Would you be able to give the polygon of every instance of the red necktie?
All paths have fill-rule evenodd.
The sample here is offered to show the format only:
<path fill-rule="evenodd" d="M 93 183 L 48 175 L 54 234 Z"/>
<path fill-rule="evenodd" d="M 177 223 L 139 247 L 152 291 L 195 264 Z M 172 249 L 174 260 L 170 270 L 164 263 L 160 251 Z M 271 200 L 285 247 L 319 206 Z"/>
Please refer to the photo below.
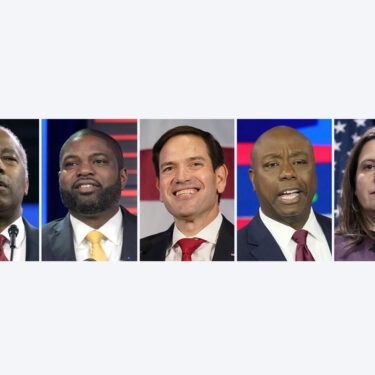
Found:
<path fill-rule="evenodd" d="M 206 240 L 195 238 L 186 238 L 178 241 L 178 243 L 182 250 L 182 261 L 192 261 L 191 254 L 192 256 L 193 252 Z"/>
<path fill-rule="evenodd" d="M 8 261 L 8 259 L 5 254 L 4 252 L 3 245 L 5 243 L 6 239 L 7 238 L 2 235 L 0 235 L 0 261 Z"/>
<path fill-rule="evenodd" d="M 293 234 L 292 238 L 297 244 L 296 252 L 296 256 L 295 260 L 298 261 L 314 261 L 314 259 L 310 251 L 307 246 L 306 242 L 306 238 L 308 233 L 306 230 L 298 230 Z"/>

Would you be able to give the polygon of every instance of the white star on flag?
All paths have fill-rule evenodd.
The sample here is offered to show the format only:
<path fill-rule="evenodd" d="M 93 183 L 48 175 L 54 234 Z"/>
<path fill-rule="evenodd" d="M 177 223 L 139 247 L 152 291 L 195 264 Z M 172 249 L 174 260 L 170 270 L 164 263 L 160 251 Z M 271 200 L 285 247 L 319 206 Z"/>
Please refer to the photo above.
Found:
<path fill-rule="evenodd" d="M 341 143 L 343 142 L 334 142 L 334 151 L 341 151 Z"/>
<path fill-rule="evenodd" d="M 366 119 L 358 119 L 354 120 L 358 128 L 359 127 L 365 126 L 365 123 Z"/>
<path fill-rule="evenodd" d="M 359 140 L 361 138 L 357 133 L 353 133 L 355 134 L 351 134 L 353 135 L 351 136 L 354 144 L 356 144 Z"/>
<path fill-rule="evenodd" d="M 337 134 L 341 132 L 345 133 L 345 129 L 346 125 L 345 123 L 341 123 L 339 120 L 334 126 L 335 130 L 336 135 Z"/>

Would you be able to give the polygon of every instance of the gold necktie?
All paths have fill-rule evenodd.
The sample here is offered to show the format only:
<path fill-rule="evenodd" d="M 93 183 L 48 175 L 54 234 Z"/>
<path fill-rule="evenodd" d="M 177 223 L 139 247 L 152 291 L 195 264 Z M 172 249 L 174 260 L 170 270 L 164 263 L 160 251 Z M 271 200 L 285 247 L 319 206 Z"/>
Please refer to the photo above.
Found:
<path fill-rule="evenodd" d="M 103 239 L 104 235 L 100 232 L 95 230 L 90 232 L 86 235 L 86 239 L 91 243 L 91 249 L 90 258 L 91 258 L 97 261 L 106 261 L 108 260 L 104 251 L 99 242 Z"/>

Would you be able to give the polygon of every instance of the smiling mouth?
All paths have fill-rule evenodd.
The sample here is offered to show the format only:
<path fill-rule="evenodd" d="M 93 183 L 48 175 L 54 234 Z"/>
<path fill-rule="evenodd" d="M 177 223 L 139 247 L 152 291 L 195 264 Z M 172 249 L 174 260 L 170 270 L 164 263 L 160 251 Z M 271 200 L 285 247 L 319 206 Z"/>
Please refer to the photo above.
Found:
<path fill-rule="evenodd" d="M 88 194 L 93 192 L 99 188 L 99 185 L 95 183 L 86 182 L 84 183 L 77 183 L 74 187 L 75 190 L 79 192 L 79 193 Z"/>
<path fill-rule="evenodd" d="M 189 197 L 195 194 L 200 190 L 195 188 L 190 188 L 188 189 L 181 190 L 174 192 L 174 195 L 177 197 Z"/>

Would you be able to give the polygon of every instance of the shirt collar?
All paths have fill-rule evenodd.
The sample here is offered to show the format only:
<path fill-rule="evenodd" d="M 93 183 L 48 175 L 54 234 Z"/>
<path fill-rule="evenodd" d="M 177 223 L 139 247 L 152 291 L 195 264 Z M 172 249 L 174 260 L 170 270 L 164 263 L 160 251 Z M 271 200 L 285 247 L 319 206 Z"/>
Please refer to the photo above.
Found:
<path fill-rule="evenodd" d="M 119 208 L 116 214 L 109 219 L 104 225 L 97 229 L 93 228 L 76 218 L 70 214 L 70 220 L 72 225 L 73 231 L 74 240 L 77 244 L 81 244 L 85 239 L 86 235 L 90 232 L 94 230 L 100 231 L 105 237 L 116 245 L 120 244 L 123 231 L 121 230 L 123 225 L 123 219 L 122 214 L 120 208 Z"/>
<path fill-rule="evenodd" d="M 204 240 L 209 243 L 216 245 L 219 230 L 222 223 L 223 218 L 220 212 L 212 222 L 211 222 L 198 233 L 196 235 L 189 237 L 185 236 L 177 227 L 175 223 L 173 232 L 172 247 L 181 239 L 186 238 L 200 238 Z"/>
<path fill-rule="evenodd" d="M 282 246 L 286 246 L 295 232 L 296 230 L 290 226 L 286 225 L 275 220 L 265 215 L 260 208 L 260 215 L 261 219 L 266 226 L 277 240 L 278 243 Z M 302 229 L 306 230 L 313 237 L 318 240 L 325 240 L 324 235 L 322 239 L 322 232 L 319 224 L 314 213 L 313 209 L 311 207 L 310 213 L 308 219 Z M 277 233 L 277 236 L 274 235 Z"/>
<path fill-rule="evenodd" d="M 22 216 L 21 216 L 17 219 L 2 231 L 1 234 L 9 241 L 10 241 L 10 237 L 8 231 L 9 227 L 12 225 L 16 225 L 18 228 L 18 236 L 17 234 L 15 244 L 18 248 L 24 239 L 26 234 L 25 233 L 25 227 L 22 218 Z"/>

